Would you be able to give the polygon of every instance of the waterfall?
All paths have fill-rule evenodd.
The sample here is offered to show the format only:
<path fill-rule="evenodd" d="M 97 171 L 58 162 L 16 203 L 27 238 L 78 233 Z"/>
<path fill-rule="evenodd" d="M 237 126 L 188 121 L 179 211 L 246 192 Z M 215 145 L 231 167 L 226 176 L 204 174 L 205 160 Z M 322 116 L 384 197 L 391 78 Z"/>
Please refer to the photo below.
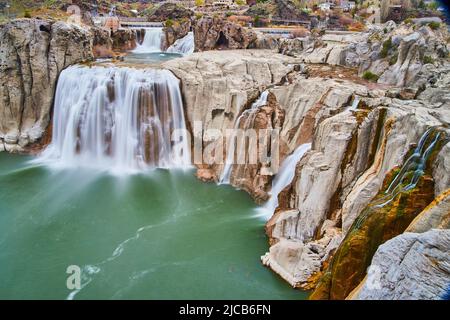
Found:
<path fill-rule="evenodd" d="M 52 141 L 40 157 L 40 161 L 50 161 L 67 166 L 84 166 L 111 169 L 118 172 L 133 171 L 150 167 L 187 167 L 190 163 L 190 150 L 188 142 L 181 95 L 179 87 L 179 81 L 170 71 L 164 70 L 137 69 L 72 66 L 63 71 L 60 75 L 55 96 L 52 136 Z"/>
<path fill-rule="evenodd" d="M 161 45 L 162 47 L 163 35 L 163 28 L 159 28 L 153 27 L 155 28 L 147 28 L 143 29 L 145 30 L 144 38 L 141 44 L 138 44 L 136 48 L 133 52 L 138 53 L 143 53 L 162 52 Z"/>
<path fill-rule="evenodd" d="M 194 51 L 195 46 L 194 41 L 194 36 L 193 32 L 189 32 L 186 36 L 180 39 L 176 40 L 174 44 L 167 49 L 167 52 L 172 53 L 177 53 L 185 55 L 188 54 L 192 54 Z"/>
<path fill-rule="evenodd" d="M 351 105 L 347 108 L 347 110 L 352 111 L 356 110 L 358 107 L 360 101 L 360 97 L 359 96 L 355 96 L 353 101 Z"/>
<path fill-rule="evenodd" d="M 301 145 L 290 155 L 285 159 L 280 167 L 278 174 L 275 177 L 272 183 L 271 195 L 269 200 L 265 205 L 263 209 L 267 214 L 269 219 L 274 212 L 278 205 L 278 195 L 291 183 L 294 178 L 297 164 L 303 157 L 307 151 L 311 150 L 311 143 L 306 143 Z"/>
<path fill-rule="evenodd" d="M 430 155 L 441 136 L 441 132 L 436 132 L 433 138 L 433 130 L 431 127 L 422 135 L 416 147 L 401 168 L 389 185 L 382 197 L 371 202 L 368 206 L 357 218 L 351 228 L 351 230 L 359 229 L 362 225 L 366 218 L 378 209 L 385 206 L 391 202 L 401 193 L 415 188 L 421 176 L 425 175 L 425 169 L 426 163 Z"/>
<path fill-rule="evenodd" d="M 248 129 L 248 125 L 252 123 L 254 118 L 256 115 L 258 108 L 267 104 L 267 102 L 269 91 L 265 90 L 260 96 L 252 105 L 249 109 L 245 110 L 237 119 L 235 122 L 233 135 L 229 139 L 227 149 L 226 159 L 223 171 L 219 181 L 220 184 L 229 184 L 231 175 L 232 167 L 234 163 L 235 147 L 235 141 L 237 145 L 236 139 L 238 138 L 236 135 L 240 126 L 241 121 L 244 116 L 248 116 L 244 125 L 243 129 Z"/>

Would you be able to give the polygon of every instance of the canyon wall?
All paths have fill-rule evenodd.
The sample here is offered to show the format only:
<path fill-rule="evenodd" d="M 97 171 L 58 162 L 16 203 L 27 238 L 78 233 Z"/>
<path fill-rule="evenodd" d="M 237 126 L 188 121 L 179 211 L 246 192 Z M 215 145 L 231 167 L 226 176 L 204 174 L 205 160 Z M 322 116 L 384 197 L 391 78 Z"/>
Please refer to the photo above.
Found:
<path fill-rule="evenodd" d="M 41 138 L 49 123 L 51 106 L 58 76 L 61 71 L 69 65 L 88 60 L 92 58 L 92 34 L 84 29 L 61 22 L 55 22 L 33 19 L 21 19 L 2 25 L 0 31 L 0 151 L 4 149 L 8 151 L 21 151 L 25 147 Z"/>
<path fill-rule="evenodd" d="M 450 188 L 441 194 L 416 217 L 403 234 L 399 235 L 383 244 L 378 248 L 372 260 L 368 274 L 357 288 L 349 295 L 347 299 L 381 299 L 385 300 L 392 299 L 442 299 L 448 290 L 450 269 L 448 261 L 448 249 L 450 245 Z"/>
<path fill-rule="evenodd" d="M 332 40 L 326 34 L 321 41 L 327 44 L 322 60 L 314 44 L 284 58 L 272 53 L 269 60 L 267 51 L 227 51 L 230 58 L 216 58 L 214 53 L 195 54 L 188 59 L 169 62 L 166 66 L 181 79 L 189 122 L 202 119 L 207 127 L 222 130 L 233 128 L 240 116 L 252 112 L 258 121 L 250 123 L 249 128 L 260 128 L 262 122 L 281 131 L 280 161 L 303 143 L 312 143 L 312 149 L 298 162 L 294 179 L 278 196 L 278 207 L 266 227 L 271 248 L 261 261 L 295 287 L 306 289 L 317 288 L 312 298 L 344 299 L 362 280 L 378 247 L 383 243 L 402 234 L 412 220 L 443 191 L 450 186 L 448 173 L 450 108 L 447 95 L 449 61 L 440 56 L 443 41 L 438 33 L 429 34 L 426 40 L 417 37 L 412 30 L 407 29 L 399 42 L 398 56 L 405 68 L 395 71 L 395 81 L 379 81 L 375 83 L 361 79 L 362 62 L 357 62 L 349 69 L 348 59 L 341 60 L 347 53 L 349 43 L 359 43 L 363 47 L 372 33 L 354 35 Z M 232 166 L 229 183 L 247 191 L 261 204 L 268 199 L 273 176 L 247 164 L 236 164 Z M 224 166 L 203 164 L 199 166 L 198 175 L 201 179 L 220 181 Z M 434 64 L 420 62 L 420 67 L 403 59 L 423 49 L 417 49 L 418 44 L 437 60 Z M 421 150 L 419 171 L 405 171 L 409 158 L 421 141 L 425 144 Z M 253 101 L 267 88 L 270 99 L 256 111 L 251 111 Z M 267 70 L 280 70 L 276 77 L 266 70 L 266 64 L 258 63 L 256 69 L 248 66 L 262 58 L 268 65 Z M 355 270 L 355 276 L 346 284 L 347 271 Z M 394 62 L 383 74 L 393 71 Z M 395 192 L 389 189 L 390 184 L 396 185 Z M 285 67 L 279 68 L 279 61 L 284 61 Z M 315 61 L 308 61 L 305 56 L 314 57 Z M 205 65 L 214 66 L 209 73 Z M 272 122 L 264 120 L 269 113 Z M 430 48 L 433 41 L 440 44 Z M 380 203 L 385 196 L 387 204 Z M 241 71 L 230 74 L 231 69 Z M 218 89 L 225 87 L 231 91 Z"/>
<path fill-rule="evenodd" d="M 391 21 L 383 25 L 371 25 L 366 32 L 335 33 L 330 31 L 319 37 L 313 36 L 296 39 L 281 39 L 279 47 L 279 51 L 284 54 L 300 58 L 307 63 L 325 63 L 331 65 L 341 65 L 358 69 L 359 76 L 368 76 L 373 81 L 383 84 L 400 87 L 407 86 L 418 88 L 425 85 L 433 74 L 430 70 L 437 71 L 436 65 L 440 59 L 448 58 L 449 49 L 447 43 L 445 26 L 435 30 L 426 25 L 422 26 L 411 24 L 398 25 Z"/>
<path fill-rule="evenodd" d="M 180 80 L 186 123 L 193 135 L 192 145 L 200 144 L 202 152 L 210 152 L 210 163 L 194 151 L 193 158 L 199 178 L 206 181 L 222 182 L 227 160 L 236 150 L 215 148 L 227 129 L 280 130 L 280 142 L 275 147 L 267 138 L 263 143 L 272 155 L 277 147 L 279 163 L 304 144 L 312 145 L 294 167 L 293 178 L 278 196 L 270 193 L 277 172 L 267 168 L 273 164 L 230 164 L 227 183 L 246 191 L 260 204 L 275 196 L 279 205 L 265 226 L 271 247 L 261 261 L 296 288 L 315 289 L 312 298 L 325 299 L 401 297 L 438 297 L 449 274 L 445 268 L 438 272 L 430 266 L 431 260 L 419 252 L 428 252 L 442 265 L 448 265 L 448 255 L 441 254 L 448 241 L 448 190 L 450 186 L 450 100 L 448 96 L 450 62 L 443 34 L 428 27 L 413 30 L 409 27 L 388 24 L 383 31 L 376 29 L 349 35 L 324 35 L 320 38 L 299 39 L 282 41 L 278 50 L 237 50 L 200 52 L 163 63 L 160 68 L 168 69 Z M 111 40 L 87 30 L 57 22 L 23 19 L 4 25 L 0 32 L 0 96 L 0 151 L 20 151 L 40 139 L 48 126 L 55 87 L 59 73 L 69 65 L 92 59 L 93 44 L 112 45 Z M 405 274 L 409 264 L 402 265 L 393 254 L 397 249 L 404 256 L 420 261 L 396 291 L 390 284 L 399 270 Z M 385 271 L 386 277 L 380 279 L 376 293 L 370 290 L 365 271 L 372 263 Z M 234 48 L 233 42 L 218 31 L 211 38 L 211 43 L 195 43 L 206 50 L 215 48 L 226 40 L 228 48 Z M 410 291 L 413 284 L 428 280 L 436 285 L 437 290 Z M 361 79 L 362 74 L 371 70 L 378 79 Z M 243 148 L 252 156 L 262 152 L 247 145 Z M 256 39 L 250 41 L 234 38 L 240 49 Z M 205 20 L 204 30 L 196 30 L 198 37 L 211 22 Z"/>

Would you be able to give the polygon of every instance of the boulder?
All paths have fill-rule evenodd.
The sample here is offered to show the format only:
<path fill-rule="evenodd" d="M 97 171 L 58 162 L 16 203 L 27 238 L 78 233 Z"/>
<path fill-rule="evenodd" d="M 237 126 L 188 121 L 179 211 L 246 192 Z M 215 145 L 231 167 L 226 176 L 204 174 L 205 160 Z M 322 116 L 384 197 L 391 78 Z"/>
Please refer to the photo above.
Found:
<path fill-rule="evenodd" d="M 450 274 L 450 256 L 447 251 L 450 246 L 450 229 L 433 229 L 424 233 L 413 233 L 407 232 L 388 241 L 379 247 L 373 258 L 367 277 L 353 293 L 349 295 L 348 299 L 365 300 L 433 300 L 442 299 L 448 289 Z"/>

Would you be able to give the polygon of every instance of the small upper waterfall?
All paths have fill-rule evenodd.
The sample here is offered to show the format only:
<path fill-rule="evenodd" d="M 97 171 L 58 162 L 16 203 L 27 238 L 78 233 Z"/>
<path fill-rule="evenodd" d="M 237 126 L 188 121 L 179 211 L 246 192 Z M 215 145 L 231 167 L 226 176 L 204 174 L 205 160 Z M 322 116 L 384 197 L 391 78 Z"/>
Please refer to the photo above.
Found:
<path fill-rule="evenodd" d="M 63 165 L 77 165 L 124 171 L 142 169 L 146 167 L 185 167 L 190 165 L 190 152 L 178 79 L 168 70 L 141 70 L 126 68 L 106 67 L 92 67 L 72 66 L 62 72 L 59 79 L 55 96 L 52 138 L 52 142 L 42 154 L 40 160 L 56 161 Z"/>
<path fill-rule="evenodd" d="M 439 140 L 442 133 L 431 128 L 424 132 L 419 141 L 416 147 L 396 175 L 389 185 L 383 196 L 371 202 L 368 206 L 357 218 L 351 228 L 352 229 L 357 229 L 361 227 L 367 217 L 381 208 L 392 202 L 400 193 L 408 191 L 415 188 L 421 176 L 425 175 L 426 164 L 428 159 Z"/>
<path fill-rule="evenodd" d="M 351 105 L 346 109 L 350 111 L 355 111 L 358 107 L 359 106 L 360 98 L 359 96 L 355 96 L 353 101 Z"/>
<path fill-rule="evenodd" d="M 195 47 L 194 40 L 194 36 L 193 32 L 189 32 L 186 36 L 180 39 L 176 40 L 174 44 L 167 49 L 167 52 L 172 53 L 177 53 L 185 55 L 186 54 L 192 54 L 194 51 Z"/>
<path fill-rule="evenodd" d="M 163 28 L 160 28 L 154 27 L 152 28 L 145 28 L 144 30 L 145 32 L 144 37 L 142 43 L 137 45 L 136 49 L 132 52 L 139 53 L 143 53 L 162 52 L 162 44 L 164 36 L 163 32 Z"/>
<path fill-rule="evenodd" d="M 311 149 L 311 143 L 306 143 L 301 145 L 290 155 L 284 160 L 279 170 L 272 183 L 271 196 L 267 203 L 265 205 L 263 209 L 268 215 L 268 219 L 273 214 L 278 205 L 278 195 L 291 183 L 294 178 L 297 164 L 302 158 L 305 154 L 305 153 Z"/>
<path fill-rule="evenodd" d="M 244 129 L 248 128 L 248 124 L 252 123 L 259 107 L 266 105 L 268 97 L 269 91 L 265 90 L 260 96 L 252 105 L 249 109 L 245 110 L 235 121 L 234 130 L 235 131 L 231 137 L 229 137 L 227 149 L 226 159 L 222 173 L 218 183 L 225 184 L 230 183 L 230 179 L 235 156 L 235 144 L 237 138 L 236 134 L 241 125 L 241 121 L 244 116 L 248 115 L 248 116 L 244 125 Z"/>

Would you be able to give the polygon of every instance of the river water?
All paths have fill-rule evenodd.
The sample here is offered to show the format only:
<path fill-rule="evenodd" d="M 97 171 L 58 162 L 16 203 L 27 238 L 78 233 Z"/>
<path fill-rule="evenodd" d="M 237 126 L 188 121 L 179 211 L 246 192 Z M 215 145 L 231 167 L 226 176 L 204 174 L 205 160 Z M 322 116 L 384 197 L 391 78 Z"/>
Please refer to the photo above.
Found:
<path fill-rule="evenodd" d="M 248 299 L 305 299 L 306 293 L 293 289 L 260 263 L 259 256 L 267 251 L 268 245 L 264 230 L 264 222 L 254 214 L 256 206 L 245 192 L 235 190 L 229 186 L 202 183 L 195 178 L 192 170 L 146 170 L 139 174 L 119 176 L 90 169 L 52 169 L 30 163 L 31 157 L 0 153 L 0 299 Z M 82 271 L 82 290 L 68 290 L 66 269 L 70 265 L 78 265 Z"/>

